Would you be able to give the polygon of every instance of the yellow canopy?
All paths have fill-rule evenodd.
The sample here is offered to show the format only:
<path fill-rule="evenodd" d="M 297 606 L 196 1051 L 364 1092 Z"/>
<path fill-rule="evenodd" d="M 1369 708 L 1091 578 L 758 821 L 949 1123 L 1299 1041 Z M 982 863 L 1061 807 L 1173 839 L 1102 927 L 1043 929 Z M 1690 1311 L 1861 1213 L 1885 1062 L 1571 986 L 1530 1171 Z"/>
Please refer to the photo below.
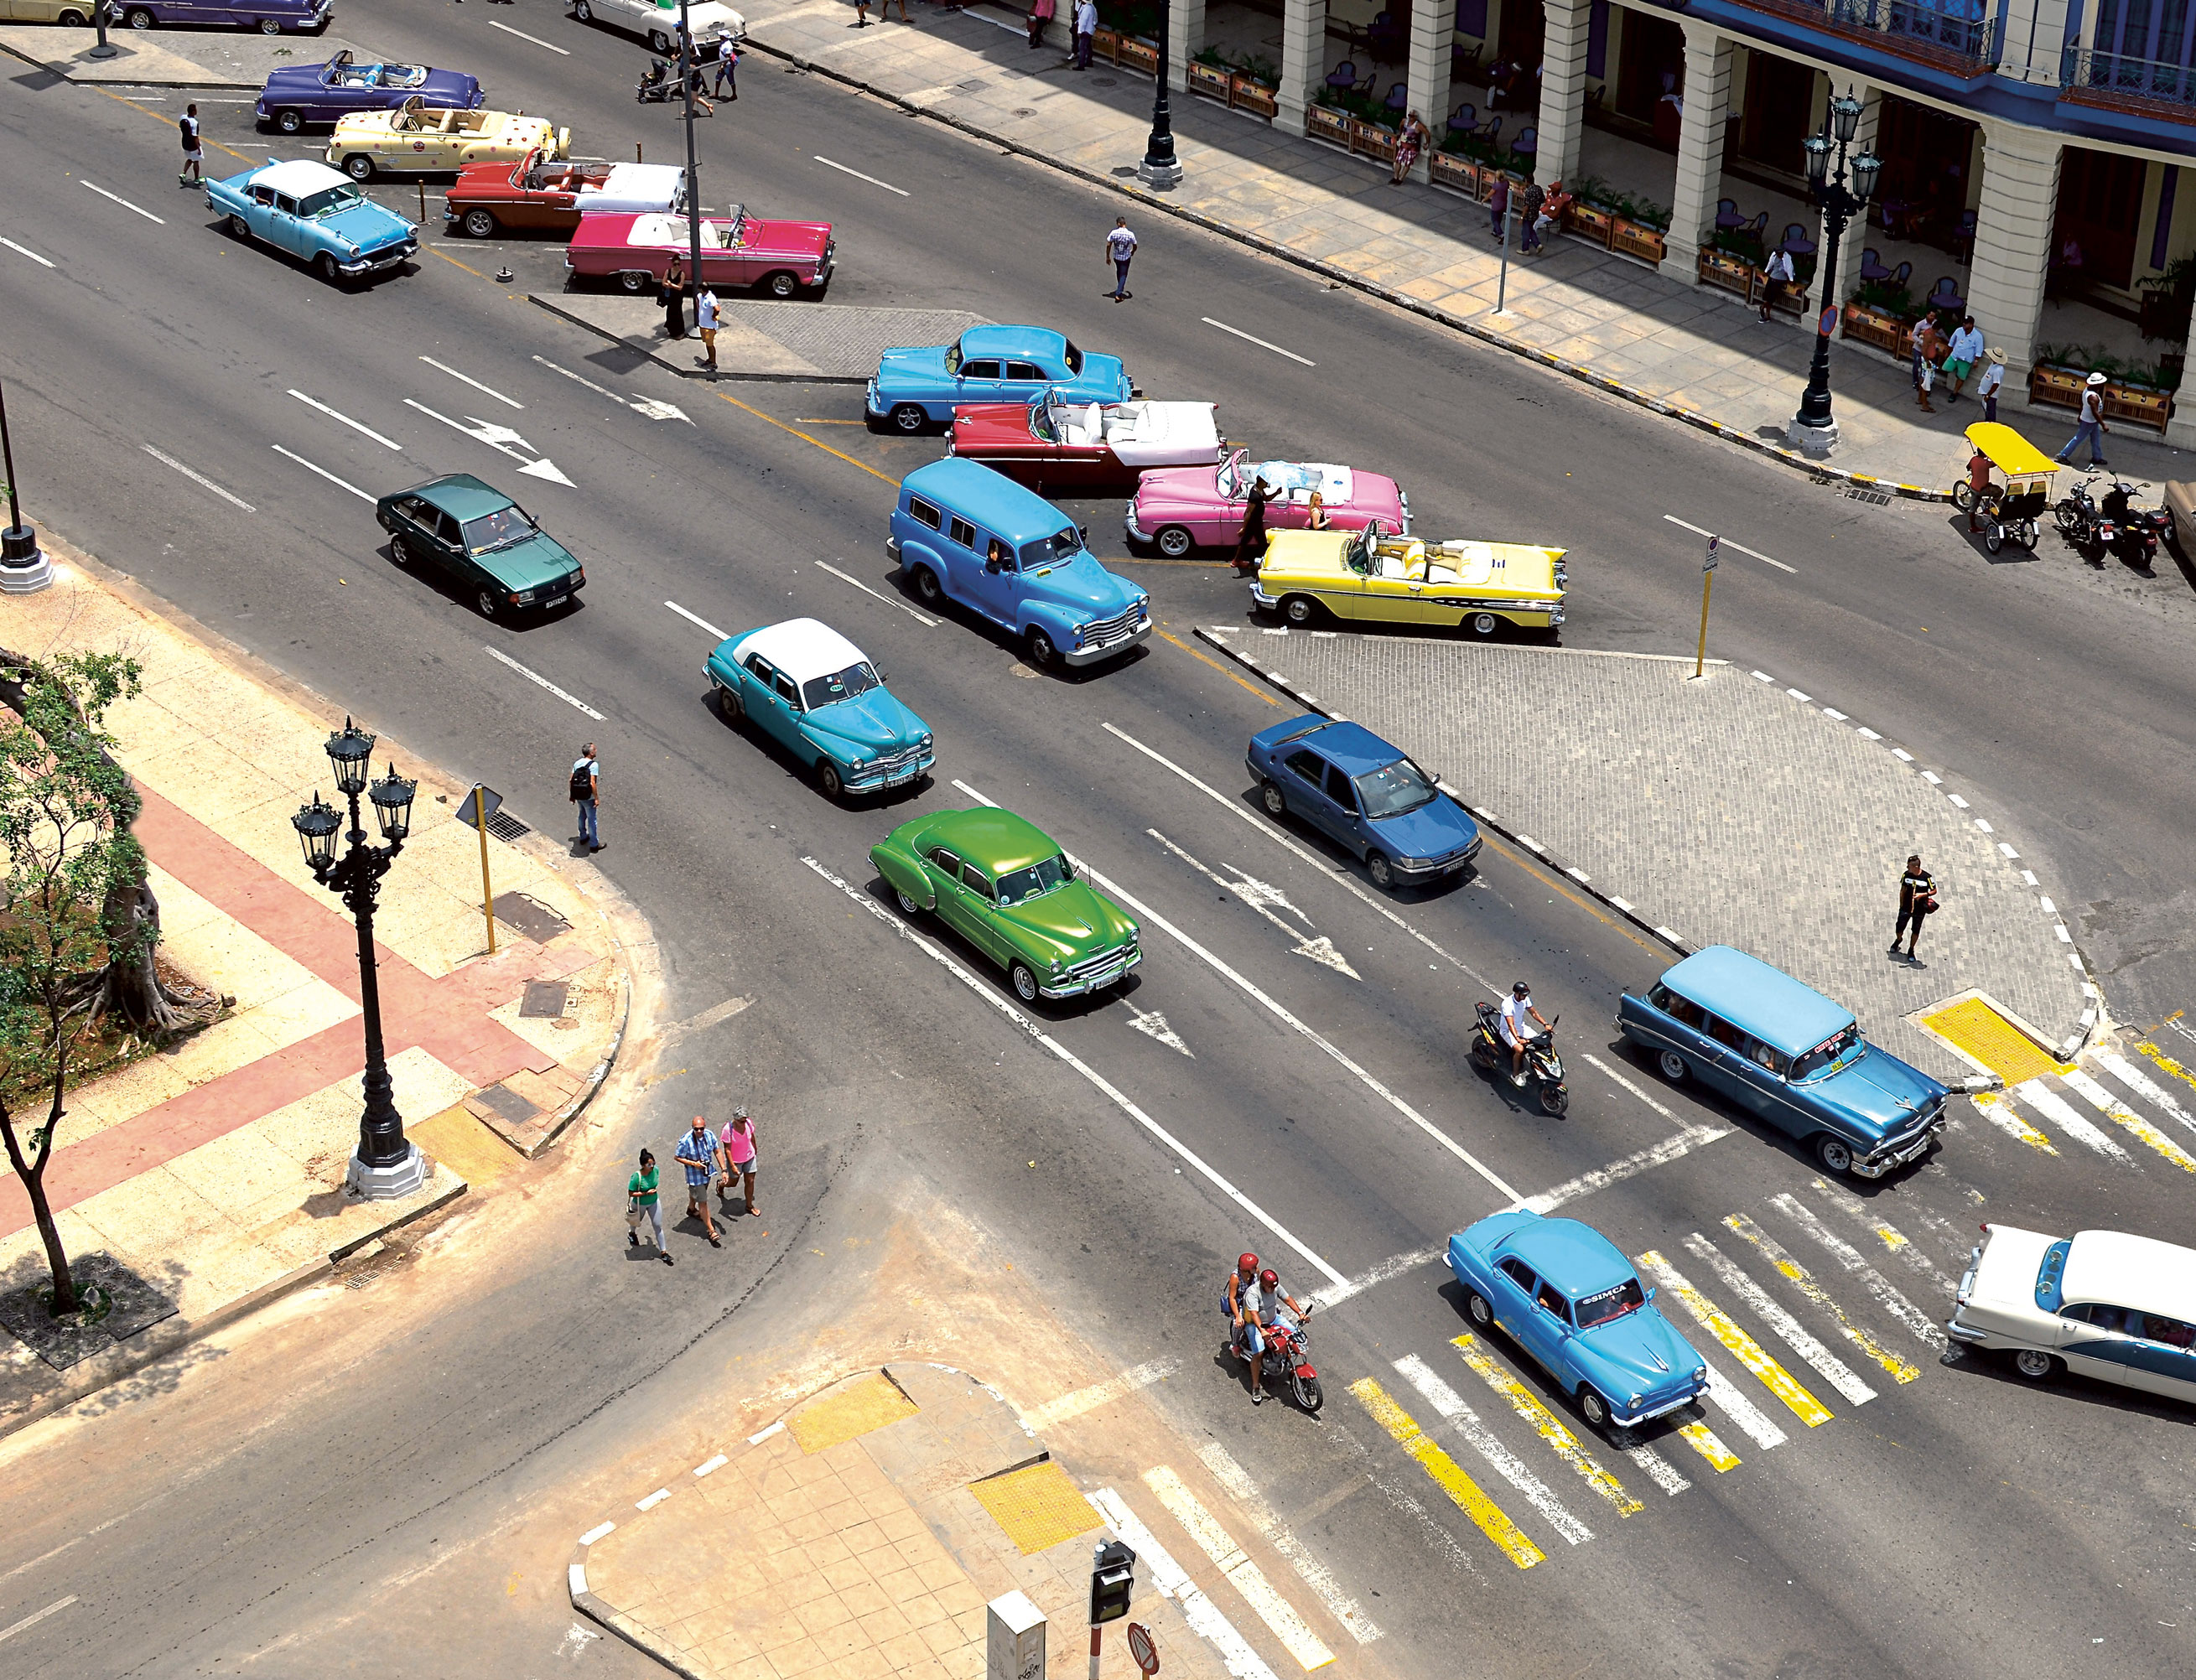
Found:
<path fill-rule="evenodd" d="M 2045 455 L 2009 425 L 1993 422 L 1979 422 L 1966 428 L 1965 436 L 2002 472 L 2012 477 L 2056 472 L 2059 464 Z"/>

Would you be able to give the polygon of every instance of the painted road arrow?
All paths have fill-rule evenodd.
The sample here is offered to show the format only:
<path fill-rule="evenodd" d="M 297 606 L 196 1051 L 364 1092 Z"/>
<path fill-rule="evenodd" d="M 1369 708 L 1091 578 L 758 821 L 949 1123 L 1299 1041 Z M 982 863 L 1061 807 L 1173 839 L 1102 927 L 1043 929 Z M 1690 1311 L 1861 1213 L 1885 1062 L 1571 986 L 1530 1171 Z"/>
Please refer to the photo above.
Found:
<path fill-rule="evenodd" d="M 462 422 L 442 414 L 407 396 L 404 403 L 521 463 L 522 473 L 574 488 L 574 482 L 517 431 L 502 424 L 469 416 Z"/>

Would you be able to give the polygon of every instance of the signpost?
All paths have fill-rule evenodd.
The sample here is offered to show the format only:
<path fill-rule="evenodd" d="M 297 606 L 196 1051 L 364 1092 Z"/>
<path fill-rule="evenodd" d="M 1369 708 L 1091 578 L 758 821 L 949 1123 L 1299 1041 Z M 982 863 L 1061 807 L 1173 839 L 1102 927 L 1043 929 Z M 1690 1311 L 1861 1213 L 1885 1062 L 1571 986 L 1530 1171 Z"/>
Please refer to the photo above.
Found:
<path fill-rule="evenodd" d="M 476 828 L 479 838 L 483 894 L 483 912 L 487 925 L 488 954 L 492 957 L 496 952 L 495 922 L 489 869 L 488 823 L 502 804 L 500 796 L 483 784 L 476 784 L 460 804 L 457 814 L 459 820 Z"/>
<path fill-rule="evenodd" d="M 1699 679 L 1703 676 L 1710 598 L 1713 574 L 1719 562 L 1719 537 L 1712 534 L 1708 539 L 1703 566 L 1703 594 L 1699 642 L 1694 678 Z"/>
<path fill-rule="evenodd" d="M 1130 1623 L 1126 1629 L 1126 1637 L 1131 1656 L 1146 1677 L 1157 1676 L 1160 1664 L 1155 1643 L 1149 1631 L 1142 1624 Z"/>

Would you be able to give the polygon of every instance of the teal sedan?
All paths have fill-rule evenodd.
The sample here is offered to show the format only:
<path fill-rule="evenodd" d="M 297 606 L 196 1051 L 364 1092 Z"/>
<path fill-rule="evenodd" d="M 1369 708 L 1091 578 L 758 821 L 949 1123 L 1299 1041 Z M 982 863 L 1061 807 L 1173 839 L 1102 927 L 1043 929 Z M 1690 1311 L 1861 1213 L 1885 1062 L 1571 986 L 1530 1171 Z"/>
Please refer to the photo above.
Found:
<path fill-rule="evenodd" d="M 886 789 L 916 782 L 934 765 L 934 739 L 924 720 L 891 694 L 874 664 L 854 644 L 818 620 L 800 618 L 726 638 L 708 655 L 704 668 L 723 714 L 734 724 L 747 719 L 812 772 L 827 798 Z"/>
<path fill-rule="evenodd" d="M 468 474 L 448 475 L 378 499 L 376 520 L 390 534 L 390 552 L 399 567 L 430 566 L 446 575 L 471 598 L 483 617 L 493 619 L 569 603 L 586 582 L 583 568 L 571 553 L 542 531 L 529 513 L 504 494 Z"/>

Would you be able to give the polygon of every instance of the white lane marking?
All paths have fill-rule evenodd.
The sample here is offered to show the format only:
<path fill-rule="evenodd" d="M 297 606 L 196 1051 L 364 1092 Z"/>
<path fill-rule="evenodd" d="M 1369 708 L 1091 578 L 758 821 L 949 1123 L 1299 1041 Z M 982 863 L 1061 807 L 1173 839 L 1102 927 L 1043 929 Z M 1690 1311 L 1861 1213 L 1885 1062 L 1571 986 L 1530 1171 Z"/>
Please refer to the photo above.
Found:
<path fill-rule="evenodd" d="M 1840 1262 L 1842 1268 L 1858 1277 L 1879 1305 L 1923 1342 L 1942 1352 L 1947 1341 L 1941 1327 L 1920 1310 L 1861 1256 L 1859 1253 L 1820 1223 L 1816 1215 L 1789 1193 L 1782 1193 L 1768 1198 L 1771 1204 L 1801 1225 L 1810 1238 Z"/>
<path fill-rule="evenodd" d="M 667 608 L 691 622 L 720 642 L 729 639 L 726 633 L 674 601 L 666 600 L 663 603 Z"/>
<path fill-rule="evenodd" d="M 1806 1267 L 1745 1214 L 1734 1214 L 1723 1220 L 1726 1227 L 1756 1248 L 1765 1259 L 1810 1301 L 1835 1320 L 1843 1336 L 1902 1385 L 1917 1380 L 1919 1371 L 1898 1354 L 1883 1347 L 1871 1333 L 1853 1323 L 1840 1305 L 1825 1292 Z"/>
<path fill-rule="evenodd" d="M 188 466 L 147 443 L 142 446 L 146 453 L 246 512 L 257 512 L 255 507 Z"/>
<path fill-rule="evenodd" d="M 615 1522 L 606 1521 L 582 1534 L 579 1539 L 579 1544 L 584 1546 L 590 1546 L 615 1530 Z"/>
<path fill-rule="evenodd" d="M 2196 1123 L 2176 1099 L 2129 1060 L 2114 1052 L 2103 1052 L 2095 1059 L 2125 1086 L 2160 1107 L 2187 1129 L 2196 1132 Z"/>
<path fill-rule="evenodd" d="M 691 419 L 674 404 L 635 394 L 627 405 L 634 411 L 653 420 L 676 420 L 692 425 Z"/>
<path fill-rule="evenodd" d="M 403 402 L 521 463 L 521 472 L 575 488 L 574 482 L 515 430 L 475 417 L 466 416 L 467 424 L 448 418 L 407 396 Z"/>
<path fill-rule="evenodd" d="M 1729 1381 L 1714 1364 L 1703 1356 L 1702 1362 L 1708 1371 L 1708 1399 L 1721 1409 L 1737 1427 L 1765 1451 L 1784 1444 L 1787 1439 L 1785 1434 Z"/>
<path fill-rule="evenodd" d="M 487 647 L 483 649 L 494 658 L 597 721 L 605 721 L 604 715 L 546 678 L 493 647 Z"/>
<path fill-rule="evenodd" d="M 10 240 L 0 236 L 0 245 L 4 245 L 49 268 L 55 268 L 56 264 L 36 252 Z"/>
<path fill-rule="evenodd" d="M 1174 1375 L 1180 1366 L 1180 1360 L 1171 1357 L 1146 1361 L 1103 1382 L 1067 1393 L 1020 1414 L 1025 1428 L 1033 1431 L 1048 1429 L 1084 1414 Z"/>
<path fill-rule="evenodd" d="M 1691 1127 L 1667 1139 L 1518 1202 L 1517 1207 L 1541 1214 L 1683 1157 L 1697 1148 L 1731 1134 L 1731 1129 Z"/>
<path fill-rule="evenodd" d="M 1956 1286 L 1952 1279 L 1941 1271 L 1911 1238 L 1887 1222 L 1878 1218 L 1869 1207 L 1850 1192 L 1818 1177 L 1812 1181 L 1810 1186 L 1830 1203 L 1878 1238 L 1887 1249 L 1946 1296 L 1955 1292 Z M 1916 1209 L 1916 1212 L 1927 1217 L 1927 1210 Z"/>
<path fill-rule="evenodd" d="M 78 1602 L 78 1596 L 72 1594 L 0 1630 L 0 1642 L 3 1642 L 28 1629 L 40 1621 Z"/>
<path fill-rule="evenodd" d="M 1397 1254 L 1370 1268 L 1357 1278 L 1314 1293 L 1314 1299 L 1323 1307 L 1330 1308 L 1418 1267 L 1445 1258 L 1446 1245 Z"/>
<path fill-rule="evenodd" d="M 708 1476 L 725 1465 L 729 1461 L 728 1455 L 719 1453 L 695 1467 L 691 1473 L 697 1479 Z"/>
<path fill-rule="evenodd" d="M 166 225 L 164 219 L 110 191 L 90 182 L 80 178 L 82 185 L 107 199 L 147 220 L 160 225 Z"/>
<path fill-rule="evenodd" d="M 531 358 L 537 363 L 615 401 L 622 402 L 623 399 L 618 398 L 615 393 L 573 372 L 556 364 L 536 354 Z M 465 377 L 459 374 L 459 378 Z"/>
<path fill-rule="evenodd" d="M 1565 1507 L 1550 1488 L 1487 1429 L 1465 1400 L 1416 1354 L 1394 1360 L 1395 1368 L 1460 1435 L 1484 1458 L 1490 1466 L 1514 1487 L 1569 1544 L 1575 1545 L 1594 1538 L 1592 1531 Z"/>
<path fill-rule="evenodd" d="M 772 1423 L 747 1438 L 750 1446 L 757 1445 L 784 1431 L 785 1426 L 783 1420 Z"/>
<path fill-rule="evenodd" d="M 1774 1331 L 1852 1405 L 1859 1406 L 1876 1397 L 1875 1391 L 1780 1305 L 1760 1285 L 1697 1231 L 1683 1238 L 1689 1251 L 1707 1262 L 1727 1288 L 1773 1329 Z"/>
<path fill-rule="evenodd" d="M 1584 1055 L 1583 1059 L 1615 1082 L 1630 1093 L 1666 1119 L 1679 1124 L 1674 1112 L 1626 1076 L 1589 1053 Z"/>
<path fill-rule="evenodd" d="M 2188 1172 L 2196 1173 L 2196 1161 L 2165 1134 L 2122 1102 L 2088 1073 L 2077 1067 L 2060 1076 L 2064 1082 L 2091 1104 L 2170 1162 Z"/>
<path fill-rule="evenodd" d="M 2046 1087 L 2040 1075 L 2014 1087 L 2011 1094 L 2020 1096 L 2058 1124 L 2061 1129 L 2095 1151 L 2132 1167 L 2135 1163 L 2124 1149 L 2075 1109 L 2060 1095 Z"/>
<path fill-rule="evenodd" d="M 1162 1465 L 1146 1470 L 1141 1478 L 1149 1489 L 1301 1666 L 1309 1672 L 1335 1661 L 1334 1655 L 1273 1585 L 1255 1561 L 1251 1560 L 1170 1466 Z"/>
<path fill-rule="evenodd" d="M 493 397 L 515 409 L 523 410 L 525 405 L 491 388 L 465 374 L 431 357 L 421 355 L 419 360 Z"/>
<path fill-rule="evenodd" d="M 1326 1279 L 1338 1285 L 1345 1280 L 1335 1268 L 1109 1082 L 949 954 L 812 857 L 802 857 L 801 863 L 901 937 L 907 939 L 999 1011 L 1032 1038 L 1072 1068 Z"/>
<path fill-rule="evenodd" d="M 401 452 L 402 446 L 371 428 L 297 389 L 290 388 L 287 394 L 391 449 Z"/>
<path fill-rule="evenodd" d="M 1662 1456 L 1628 1430 L 1611 1429 L 1608 1437 L 1611 1444 L 1668 1495 L 1674 1496 L 1687 1490 L 1693 1485 Z"/>
<path fill-rule="evenodd" d="M 1211 317 L 1201 317 L 1205 323 L 1309 367 L 1316 367 L 1315 363 L 1300 355 Z"/>
<path fill-rule="evenodd" d="M 815 161 L 849 176 L 903 197 L 911 196 L 906 190 L 818 154 L 812 154 Z"/>
<path fill-rule="evenodd" d="M 1796 569 L 1737 543 L 1725 536 L 1719 539 L 1719 546 L 1759 560 L 1788 574 L 1796 574 Z M 1663 517 L 1665 520 L 1703 537 L 1717 534 L 1666 512 Z M 1771 680 L 1756 671 L 1753 674 L 1765 681 Z"/>
<path fill-rule="evenodd" d="M 1356 981 L 1362 978 L 1337 950 L 1329 937 L 1308 938 L 1273 913 L 1257 897 L 1220 876 L 1157 830 L 1150 828 L 1146 833 L 1213 883 L 1234 894 L 1238 899 L 1295 942 L 1291 952 L 1334 970 Z"/>
<path fill-rule="evenodd" d="M 671 1497 L 668 1488 L 660 1488 L 636 1502 L 636 1510 L 644 1512 Z"/>
<path fill-rule="evenodd" d="M 341 478 L 315 463 L 279 444 L 271 445 L 274 450 L 356 496 L 371 503 L 379 501 L 375 496 Z"/>
<path fill-rule="evenodd" d="M 904 602 L 893 599 L 835 566 L 819 560 L 814 563 L 818 567 L 851 584 L 858 589 L 878 600 L 907 613 L 927 627 L 934 627 L 938 621 Z"/>
<path fill-rule="evenodd" d="M 1199 1458 L 1217 1482 L 1274 1548 L 1286 1557 L 1329 1611 L 1361 1645 L 1381 1638 L 1382 1631 L 1326 1567 L 1269 1509 L 1244 1469 L 1217 1442 L 1207 1442 L 1198 1448 Z"/>
<path fill-rule="evenodd" d="M 1115 1534 L 1136 1551 L 1140 1561 L 1150 1564 L 1153 1582 L 1162 1594 L 1176 1601 L 1191 1628 L 1214 1647 L 1232 1680 L 1277 1680 L 1274 1673 L 1213 1602 L 1191 1582 L 1187 1573 L 1112 1488 L 1096 1489 L 1089 1497 Z"/>
<path fill-rule="evenodd" d="M 489 26 L 562 56 L 571 56 L 569 51 L 511 26 L 494 20 L 488 20 Z"/>
<path fill-rule="evenodd" d="M 2044 1134 L 2027 1123 L 2002 1094 L 1979 1092 L 1970 1094 L 1971 1106 L 1987 1121 L 2010 1137 L 2054 1156 L 2060 1153 Z"/>

